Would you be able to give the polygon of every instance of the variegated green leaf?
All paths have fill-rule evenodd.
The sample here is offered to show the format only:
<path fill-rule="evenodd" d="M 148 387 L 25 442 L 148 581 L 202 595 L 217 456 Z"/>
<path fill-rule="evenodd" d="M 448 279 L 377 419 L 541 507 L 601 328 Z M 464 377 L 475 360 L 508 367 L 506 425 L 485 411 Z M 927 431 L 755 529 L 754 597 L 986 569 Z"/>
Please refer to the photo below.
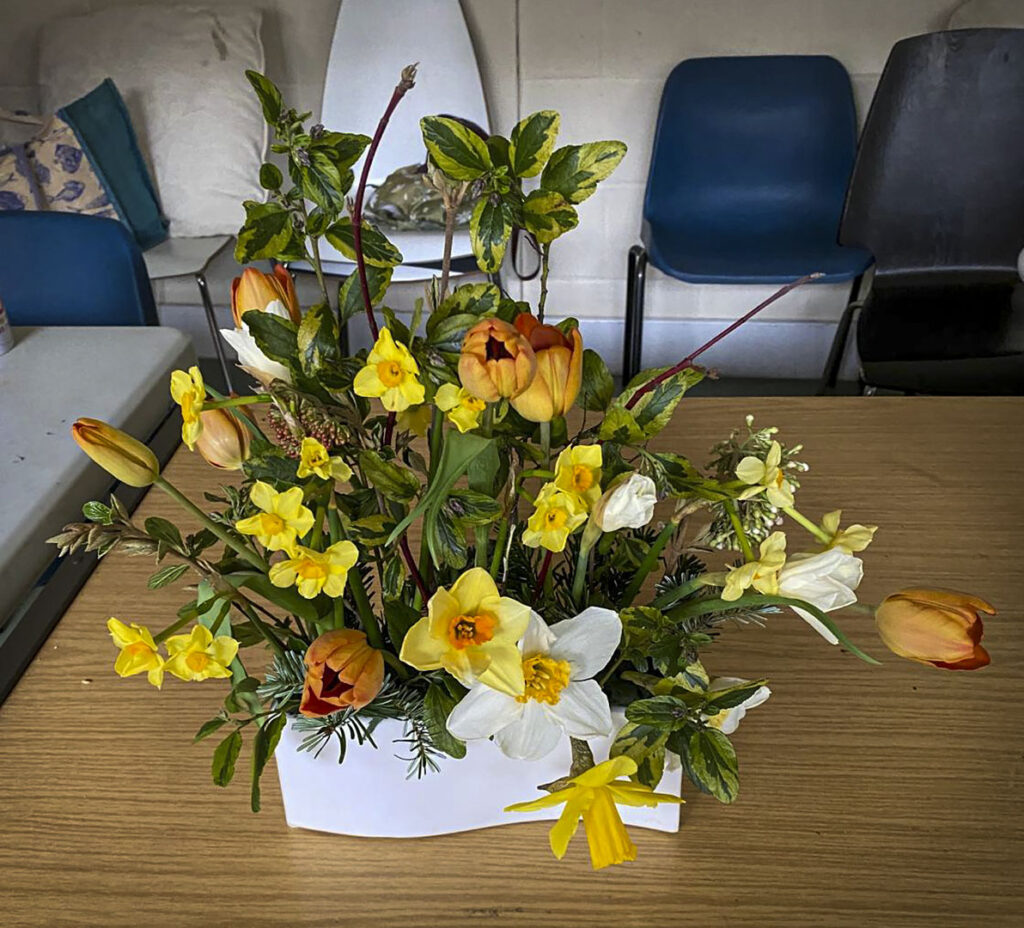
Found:
<path fill-rule="evenodd" d="M 311 307 L 306 313 L 298 329 L 296 339 L 300 362 L 304 371 L 311 376 L 315 375 L 324 363 L 338 360 L 339 356 L 337 321 L 328 303 L 320 303 Z"/>
<path fill-rule="evenodd" d="M 236 260 L 242 264 L 261 259 L 275 258 L 286 249 L 293 235 L 291 215 L 288 211 L 275 202 L 259 203 L 252 201 L 245 201 L 243 205 L 246 213 L 246 219 L 238 234 L 235 255 Z"/>
<path fill-rule="evenodd" d="M 560 116 L 556 111 L 544 110 L 529 115 L 516 125 L 510 136 L 509 159 L 514 174 L 522 178 L 533 177 L 540 173 L 550 156 L 556 140 L 560 124 Z"/>
<path fill-rule="evenodd" d="M 402 263 L 403 258 L 400 252 L 378 229 L 364 222 L 362 226 L 361 242 L 364 259 L 367 264 L 377 267 L 393 267 Z M 354 236 L 354 229 L 350 217 L 344 217 L 326 230 L 325 235 L 330 244 L 340 251 L 349 260 L 356 261 L 356 254 Z"/>
<path fill-rule="evenodd" d="M 441 116 L 429 116 L 421 119 L 420 124 L 425 146 L 434 162 L 443 173 L 454 180 L 475 180 L 491 169 L 492 165 L 486 142 L 474 132 L 453 119 Z"/>
<path fill-rule="evenodd" d="M 539 189 L 531 192 L 526 198 L 522 206 L 523 222 L 526 229 L 534 235 L 539 243 L 548 244 L 566 232 L 576 227 L 578 223 L 578 216 L 574 207 L 558 192 Z"/>
<path fill-rule="evenodd" d="M 470 226 L 471 245 L 479 267 L 484 273 L 494 273 L 500 268 L 512 229 L 512 219 L 509 208 L 502 200 L 485 197 L 478 202 L 471 215 Z"/>
<path fill-rule="evenodd" d="M 358 270 L 351 273 L 340 286 L 338 302 L 341 319 L 345 321 L 357 314 L 366 311 L 359 278 Z M 383 300 L 391 281 L 393 271 L 391 267 L 378 267 L 370 265 L 366 268 L 368 288 L 372 305 L 376 306 Z"/>
<path fill-rule="evenodd" d="M 427 337 L 433 337 L 440 324 L 451 317 L 463 315 L 479 318 L 496 311 L 501 299 L 501 291 L 492 283 L 479 283 L 475 284 L 465 284 L 455 288 L 428 318 L 426 324 Z"/>
<path fill-rule="evenodd" d="M 637 764 L 637 772 L 630 778 L 654 789 L 661 780 L 664 768 L 666 745 L 669 735 L 664 729 L 652 726 L 627 722 L 615 737 L 609 753 L 610 758 L 624 755 L 633 759 Z"/>
<path fill-rule="evenodd" d="M 687 738 L 685 734 L 671 740 L 669 747 L 678 748 L 683 767 L 691 781 L 703 792 L 710 794 L 724 803 L 732 803 L 738 796 L 738 765 L 735 751 L 727 736 L 715 729 L 692 731 Z"/>
<path fill-rule="evenodd" d="M 561 193 L 570 203 L 577 204 L 585 200 L 595 192 L 597 183 L 607 178 L 621 161 L 627 150 L 625 143 L 618 141 L 600 141 L 578 145 L 566 146 L 555 151 L 551 156 L 542 174 L 541 188 Z"/>

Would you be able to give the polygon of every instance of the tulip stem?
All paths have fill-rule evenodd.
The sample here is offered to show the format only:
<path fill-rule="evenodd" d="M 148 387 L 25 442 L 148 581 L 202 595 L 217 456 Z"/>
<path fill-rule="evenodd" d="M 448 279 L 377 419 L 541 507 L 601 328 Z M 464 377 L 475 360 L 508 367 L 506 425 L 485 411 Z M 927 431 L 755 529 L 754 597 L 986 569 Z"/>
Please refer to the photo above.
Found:
<path fill-rule="evenodd" d="M 572 591 L 572 597 L 577 609 L 582 609 L 583 603 L 588 564 L 591 547 L 581 543 L 578 554 L 575 568 Z"/>
<path fill-rule="evenodd" d="M 737 538 L 740 549 L 746 562 L 749 563 L 756 560 L 750 543 L 745 530 L 740 519 L 737 507 L 735 501 L 728 499 L 723 503 Z"/>
<path fill-rule="evenodd" d="M 230 397 L 203 403 L 203 411 L 215 409 L 225 409 L 253 404 L 273 403 L 273 398 L 268 395 L 261 394 L 257 395 Z"/>
<path fill-rule="evenodd" d="M 832 541 L 831 536 L 809 519 L 792 507 L 784 507 L 783 512 L 807 530 L 815 537 L 825 545 L 830 545 Z"/>
<path fill-rule="evenodd" d="M 543 322 L 546 302 L 548 291 L 548 283 L 550 248 L 550 243 L 544 243 L 541 247 L 541 265 L 540 292 L 537 310 L 537 318 L 539 322 Z"/>
<path fill-rule="evenodd" d="M 545 469 L 551 470 L 551 425 L 550 421 L 544 421 L 539 424 L 540 438 L 541 445 L 545 462 Z"/>
<path fill-rule="evenodd" d="M 242 542 L 232 537 L 222 526 L 215 522 L 205 513 L 161 475 L 154 481 L 154 485 L 162 490 L 196 518 L 221 541 L 238 554 L 241 558 L 261 572 L 266 573 L 270 570 L 267 562 L 245 546 Z"/>
<path fill-rule="evenodd" d="M 506 517 L 502 519 L 500 523 L 493 553 L 491 559 L 489 571 L 492 577 L 496 580 L 501 566 L 510 528 L 510 519 Z"/>

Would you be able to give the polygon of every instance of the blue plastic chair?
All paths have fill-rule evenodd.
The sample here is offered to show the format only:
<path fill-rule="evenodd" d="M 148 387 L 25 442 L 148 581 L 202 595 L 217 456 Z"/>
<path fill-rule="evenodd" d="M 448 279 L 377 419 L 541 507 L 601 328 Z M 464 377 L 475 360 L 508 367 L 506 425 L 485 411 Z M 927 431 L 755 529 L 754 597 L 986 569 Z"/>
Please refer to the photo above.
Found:
<path fill-rule="evenodd" d="M 141 253 L 129 229 L 116 220 L 67 213 L 45 212 L 0 212 L 0 295 L 12 325 L 31 326 L 88 325 L 103 326 L 158 325 L 155 301 Z"/>
<path fill-rule="evenodd" d="M 872 261 L 868 250 L 838 245 L 837 233 L 856 148 L 856 117 L 849 75 L 839 62 L 828 56 L 756 56 L 688 59 L 676 66 L 666 81 L 662 95 L 643 210 L 642 245 L 634 245 L 629 253 L 623 374 L 627 382 L 640 368 L 645 274 L 648 260 L 663 273 L 690 283 L 784 283 L 811 272 L 824 272 L 823 281 L 857 280 Z"/>

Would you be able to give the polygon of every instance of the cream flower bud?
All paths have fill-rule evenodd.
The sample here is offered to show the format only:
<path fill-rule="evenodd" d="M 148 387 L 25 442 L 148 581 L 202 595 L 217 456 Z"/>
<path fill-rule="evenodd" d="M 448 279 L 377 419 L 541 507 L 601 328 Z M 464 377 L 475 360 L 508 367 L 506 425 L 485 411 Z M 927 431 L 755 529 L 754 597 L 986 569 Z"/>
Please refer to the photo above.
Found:
<path fill-rule="evenodd" d="M 593 522 L 604 532 L 610 532 L 625 528 L 640 528 L 645 526 L 652 520 L 657 499 L 657 491 L 654 481 L 649 477 L 635 473 L 611 487 L 595 505 L 592 515 Z"/>

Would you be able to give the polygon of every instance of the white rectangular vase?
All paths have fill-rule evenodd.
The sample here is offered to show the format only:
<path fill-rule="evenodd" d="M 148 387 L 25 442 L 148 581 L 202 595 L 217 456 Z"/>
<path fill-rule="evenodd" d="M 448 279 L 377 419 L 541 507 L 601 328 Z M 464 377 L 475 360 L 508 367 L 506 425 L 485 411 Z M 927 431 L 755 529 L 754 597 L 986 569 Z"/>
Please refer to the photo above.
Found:
<path fill-rule="evenodd" d="M 528 813 L 505 813 L 506 805 L 540 797 L 537 786 L 565 776 L 570 764 L 570 745 L 567 736 L 552 753 L 537 762 L 508 759 L 492 741 L 468 743 L 466 757 L 460 760 L 444 756 L 438 759 L 440 770 L 407 779 L 406 745 L 394 743 L 403 737 L 403 723 L 384 719 L 372 735 L 377 747 L 349 740 L 344 762 L 339 765 L 336 741 L 328 744 L 318 756 L 297 748 L 307 733 L 295 732 L 289 720 L 275 754 L 288 826 L 354 836 L 404 838 L 448 834 L 519 822 L 557 819 L 563 807 Z M 619 807 L 625 824 L 669 833 L 679 831 L 679 805 L 666 803 L 653 807 Z M 678 796 L 682 782 L 679 760 L 670 754 L 658 791 Z M 607 759 L 612 737 L 588 740 L 597 762 Z"/>

